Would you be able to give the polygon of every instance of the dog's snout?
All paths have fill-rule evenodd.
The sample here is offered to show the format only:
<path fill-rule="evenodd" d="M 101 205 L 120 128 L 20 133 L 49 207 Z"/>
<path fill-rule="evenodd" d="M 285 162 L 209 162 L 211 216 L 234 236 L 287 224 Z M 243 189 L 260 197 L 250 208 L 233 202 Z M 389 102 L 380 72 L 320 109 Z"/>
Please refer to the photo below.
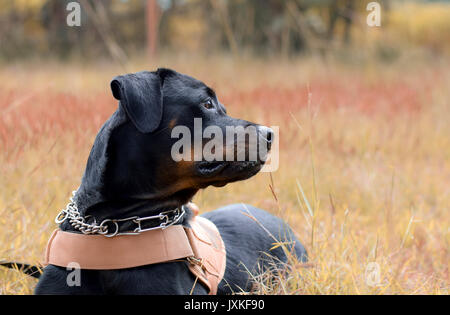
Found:
<path fill-rule="evenodd" d="M 259 126 L 258 129 L 259 132 L 262 137 L 264 137 L 267 142 L 271 143 L 273 142 L 274 134 L 273 130 L 271 128 L 264 126 Z"/>
<path fill-rule="evenodd" d="M 270 150 L 271 148 L 271 146 L 274 140 L 274 133 L 272 129 L 268 127 L 264 126 L 259 126 L 258 129 L 258 131 L 261 137 L 263 137 L 263 138 L 267 144 L 267 149 Z"/>

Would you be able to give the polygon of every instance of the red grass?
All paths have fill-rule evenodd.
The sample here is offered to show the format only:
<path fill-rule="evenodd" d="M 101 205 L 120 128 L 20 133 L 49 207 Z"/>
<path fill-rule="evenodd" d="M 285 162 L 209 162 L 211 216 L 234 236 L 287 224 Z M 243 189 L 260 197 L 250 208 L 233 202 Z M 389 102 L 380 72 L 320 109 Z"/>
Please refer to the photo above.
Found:
<path fill-rule="evenodd" d="M 18 149 L 17 144 L 33 144 L 43 137 L 50 137 L 57 138 L 62 133 L 69 131 L 74 135 L 74 139 L 82 139 L 85 135 L 91 136 L 93 131 L 97 130 L 101 125 L 112 113 L 115 109 L 116 103 L 109 95 L 100 94 L 90 97 L 45 91 L 36 94 L 29 98 L 25 97 L 17 90 L 11 90 L 7 91 L 0 91 L 0 147 L 8 153 L 13 149 Z"/>
<path fill-rule="evenodd" d="M 267 122 L 274 111 L 289 120 L 290 113 L 306 107 L 308 103 L 308 93 L 312 93 L 313 106 L 319 106 L 321 110 L 333 110 L 341 108 L 351 108 L 368 115 L 379 113 L 393 115 L 403 112 L 414 113 L 420 111 L 423 100 L 429 96 L 429 90 L 422 80 L 418 85 L 396 81 L 389 83 L 380 82 L 369 84 L 356 78 L 341 80 L 334 78 L 314 80 L 309 84 L 299 85 L 293 88 L 261 86 L 249 91 L 234 91 L 220 99 L 231 108 L 237 109 L 243 106 L 252 106 L 262 113 L 262 118 Z M 80 141 L 87 136 L 91 137 L 106 119 L 110 116 L 117 106 L 117 102 L 109 94 L 100 94 L 88 96 L 54 92 L 48 89 L 35 93 L 23 94 L 23 90 L 0 90 L 0 146 L 7 158 L 22 151 L 20 145 L 33 145 L 44 137 L 56 138 L 63 133 L 70 131 L 74 138 Z"/>
<path fill-rule="evenodd" d="M 383 112 L 387 114 L 394 114 L 405 111 L 410 112 L 418 112 L 421 108 L 422 101 L 421 97 L 427 97 L 427 91 L 423 84 L 418 88 L 420 86 L 412 86 L 402 82 L 395 82 L 390 84 L 382 83 L 378 83 L 370 85 L 357 80 L 346 80 L 346 82 L 335 80 L 316 80 L 308 85 L 301 85 L 294 88 L 284 88 L 265 86 L 261 86 L 249 91 L 241 91 L 223 97 L 223 101 L 227 104 L 234 104 L 255 105 L 259 108 L 273 111 L 289 113 L 308 106 L 308 94 L 311 93 L 314 99 L 314 104 L 320 106 L 321 109 L 352 108 L 356 109 L 364 113 L 371 114 L 378 112 Z"/>

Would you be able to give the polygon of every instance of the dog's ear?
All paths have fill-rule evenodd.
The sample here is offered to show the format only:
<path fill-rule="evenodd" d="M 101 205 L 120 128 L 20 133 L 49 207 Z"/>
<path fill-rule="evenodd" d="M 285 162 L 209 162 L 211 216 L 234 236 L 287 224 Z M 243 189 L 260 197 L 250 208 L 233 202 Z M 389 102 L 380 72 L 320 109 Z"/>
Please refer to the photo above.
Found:
<path fill-rule="evenodd" d="M 175 71 L 171 69 L 165 68 L 158 68 L 158 70 L 156 72 L 160 78 L 161 82 L 161 84 L 162 86 L 166 78 L 171 77 L 178 75 L 179 74 Z"/>
<path fill-rule="evenodd" d="M 118 100 L 125 110 L 127 115 L 139 131 L 143 133 L 149 133 L 155 131 L 158 127 L 161 121 L 163 112 L 162 105 L 162 85 L 160 77 L 157 73 L 146 71 L 114 77 L 111 83 L 111 88 L 113 96 Z"/>

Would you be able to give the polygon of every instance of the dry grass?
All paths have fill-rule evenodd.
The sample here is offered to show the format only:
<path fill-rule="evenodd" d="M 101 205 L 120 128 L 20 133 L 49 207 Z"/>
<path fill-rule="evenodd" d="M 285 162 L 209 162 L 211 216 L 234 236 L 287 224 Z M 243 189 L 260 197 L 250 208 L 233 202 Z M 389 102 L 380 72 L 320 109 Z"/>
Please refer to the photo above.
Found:
<path fill-rule="evenodd" d="M 355 68 L 315 60 L 283 62 L 246 61 L 236 64 L 226 58 L 210 60 L 187 60 L 180 57 L 159 62 L 198 77 L 216 88 L 231 115 L 266 124 L 280 126 L 280 169 L 272 174 L 275 199 L 269 186 L 271 182 L 269 174 L 260 174 L 244 183 L 238 183 L 219 189 L 210 188 L 199 193 L 195 200 L 205 212 L 225 204 L 240 202 L 253 204 L 285 218 L 299 235 L 309 252 L 310 262 L 306 265 L 295 264 L 290 273 L 254 275 L 258 282 L 256 293 L 273 294 L 448 294 L 449 284 L 450 126 L 450 78 L 449 65 L 436 62 L 411 67 L 398 65 L 384 66 L 376 64 Z M 0 79 L 4 83 L 0 91 L 0 240 L 0 258 L 33 263 L 39 261 L 48 238 L 54 227 L 53 218 L 66 203 L 72 190 L 78 186 L 92 142 L 99 127 L 117 106 L 109 91 L 109 81 L 114 75 L 126 71 L 105 64 L 84 66 L 38 65 L 19 65 L 6 66 L 0 73 Z M 0 269 L 0 294 L 31 294 L 36 281 L 15 271 Z M 366 268 L 373 261 L 380 266 L 380 282 L 375 286 L 367 285 Z M 137 63 L 129 66 L 128 72 L 156 66 Z"/>

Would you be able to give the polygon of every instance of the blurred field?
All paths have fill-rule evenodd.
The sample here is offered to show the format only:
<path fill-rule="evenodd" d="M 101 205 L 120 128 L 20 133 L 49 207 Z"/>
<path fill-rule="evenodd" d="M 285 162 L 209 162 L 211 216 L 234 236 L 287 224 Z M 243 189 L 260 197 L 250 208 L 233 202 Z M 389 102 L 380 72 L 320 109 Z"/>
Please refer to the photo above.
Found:
<path fill-rule="evenodd" d="M 406 61 L 388 65 L 374 63 L 359 67 L 310 59 L 287 62 L 248 60 L 233 62 L 225 57 L 206 59 L 179 58 L 163 58 L 153 64 L 135 63 L 124 69 L 105 64 L 10 64 L 0 70 L 0 227 L 0 259 L 37 263 L 40 259 L 48 237 L 55 227 L 53 218 L 67 202 L 72 190 L 77 189 L 96 131 L 118 105 L 109 92 L 109 82 L 114 75 L 165 65 L 197 77 L 214 87 L 230 115 L 273 126 L 280 126 L 280 169 L 272 174 L 275 198 L 270 189 L 270 174 L 259 174 L 246 182 L 233 184 L 221 189 L 210 188 L 199 193 L 195 200 L 205 212 L 225 204 L 241 202 L 253 204 L 285 218 L 295 229 L 309 252 L 310 264 L 297 267 L 283 278 L 260 277 L 257 293 L 272 294 L 449 294 L 450 127 L 450 69 L 448 60 L 418 63 Z M 0 269 L 0 294 L 30 294 L 36 282 L 15 271 Z M 366 280 L 366 266 L 372 262 L 378 262 L 381 273 L 379 285 L 369 286 Z"/>

